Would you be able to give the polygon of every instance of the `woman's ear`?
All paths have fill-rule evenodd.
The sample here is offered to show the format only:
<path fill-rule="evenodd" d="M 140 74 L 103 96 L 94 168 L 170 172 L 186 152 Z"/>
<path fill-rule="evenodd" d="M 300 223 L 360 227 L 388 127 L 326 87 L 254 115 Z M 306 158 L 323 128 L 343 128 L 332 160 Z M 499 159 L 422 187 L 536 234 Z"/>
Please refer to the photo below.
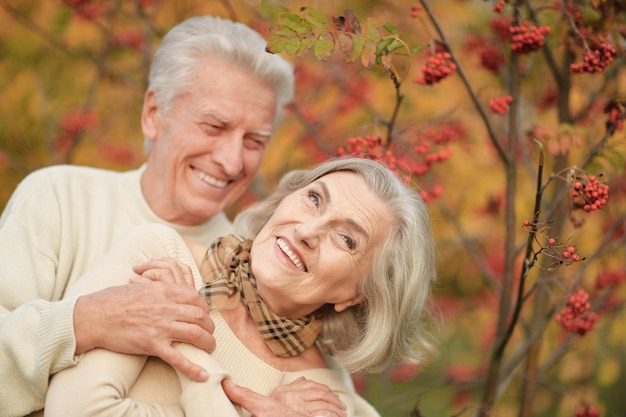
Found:
<path fill-rule="evenodd" d="M 337 312 L 341 312 L 352 306 L 359 304 L 363 301 L 364 298 L 361 294 L 357 294 L 357 295 L 350 299 L 340 303 L 335 303 L 334 306 L 334 310 Z"/>
<path fill-rule="evenodd" d="M 148 90 L 145 95 L 141 116 L 141 125 L 143 134 L 146 139 L 153 140 L 155 139 L 158 131 L 160 112 L 156 100 L 155 94 L 153 90 Z"/>

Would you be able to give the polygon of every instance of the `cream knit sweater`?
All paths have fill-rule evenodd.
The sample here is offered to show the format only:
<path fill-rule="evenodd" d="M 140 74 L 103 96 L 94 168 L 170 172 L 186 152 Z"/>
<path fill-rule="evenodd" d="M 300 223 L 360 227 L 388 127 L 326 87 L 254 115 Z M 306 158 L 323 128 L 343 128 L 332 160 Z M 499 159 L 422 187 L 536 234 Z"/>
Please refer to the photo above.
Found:
<path fill-rule="evenodd" d="M 73 295 L 66 294 L 77 279 L 102 259 L 113 243 L 136 225 L 153 222 L 166 224 L 187 238 L 205 243 L 232 232 L 232 224 L 222 212 L 205 224 L 196 226 L 181 226 L 164 222 L 148 206 L 141 192 L 140 179 L 143 168 L 123 173 L 77 166 L 54 166 L 36 171 L 25 178 L 14 193 L 0 218 L 0 382 L 0 416 L 7 417 L 23 416 L 43 407 L 48 386 L 49 376 L 77 364 L 80 358 L 75 356 L 75 339 L 73 331 L 73 308 L 79 292 L 77 288 Z M 350 390 L 350 394 L 356 406 L 355 416 L 377 416 L 376 411 L 353 391 L 348 375 L 339 365 L 335 364 L 335 373 Z M 149 374 L 151 369 L 165 369 L 165 374 L 175 375 L 171 369 L 153 357 L 147 361 L 158 365 L 145 367 L 142 374 Z M 136 387 L 146 386 L 139 382 Z"/>
<path fill-rule="evenodd" d="M 123 173 L 76 166 L 55 166 L 36 171 L 25 178 L 14 193 L 0 218 L 0 379 L 0 416 L 9 417 L 22 416 L 43 407 L 50 375 L 76 363 L 73 327 L 73 309 L 77 296 L 65 297 L 66 292 L 81 275 L 103 258 L 113 242 L 136 225 L 151 222 L 165 223 L 149 207 L 143 197 L 140 186 L 141 169 Z M 205 224 L 196 226 L 169 225 L 188 238 L 201 242 L 210 242 L 219 236 L 232 232 L 232 224 L 221 212 Z"/>
<path fill-rule="evenodd" d="M 335 373 L 329 369 L 312 369 L 300 372 L 283 372 L 272 367 L 259 359 L 247 349 L 231 330 L 218 311 L 210 313 L 216 325 L 215 333 L 217 348 L 212 355 L 191 346 L 182 344 L 176 347 L 185 355 L 206 368 L 211 376 L 206 383 L 193 382 L 181 374 L 176 378 L 173 372 L 160 369 L 161 377 L 148 376 L 156 370 L 146 369 L 147 377 L 143 374 L 145 368 L 157 366 L 153 361 L 146 364 L 147 357 L 124 355 L 101 350 L 87 352 L 78 364 L 57 374 L 52 378 L 45 406 L 45 415 L 52 417 L 171 416 L 202 417 L 238 417 L 241 413 L 230 402 L 221 388 L 221 380 L 229 375 L 235 383 L 245 386 L 264 395 L 269 395 L 276 386 L 293 381 L 301 376 L 323 383 L 335 390 L 346 405 L 350 416 L 354 415 L 354 408 L 349 392 Z M 134 229 L 112 248 L 105 258 L 74 285 L 68 294 L 84 293 L 127 282 L 132 273 L 132 266 L 155 257 L 172 257 L 191 266 L 196 288 L 201 288 L 203 282 L 192 255 L 179 234 L 169 227 L 158 224 L 145 224 Z M 112 277 L 105 280 L 100 277 Z"/>

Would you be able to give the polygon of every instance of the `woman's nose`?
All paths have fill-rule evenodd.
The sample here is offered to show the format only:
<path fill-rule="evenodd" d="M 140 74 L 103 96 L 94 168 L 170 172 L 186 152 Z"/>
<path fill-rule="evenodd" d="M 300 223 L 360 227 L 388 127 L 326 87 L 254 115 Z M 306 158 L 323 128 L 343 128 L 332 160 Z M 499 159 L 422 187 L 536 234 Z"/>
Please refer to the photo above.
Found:
<path fill-rule="evenodd" d="M 320 236 L 323 231 L 321 222 L 318 220 L 306 220 L 296 225 L 295 230 L 295 235 L 297 239 L 305 243 L 308 247 L 313 248 L 318 246 L 320 240 Z"/>

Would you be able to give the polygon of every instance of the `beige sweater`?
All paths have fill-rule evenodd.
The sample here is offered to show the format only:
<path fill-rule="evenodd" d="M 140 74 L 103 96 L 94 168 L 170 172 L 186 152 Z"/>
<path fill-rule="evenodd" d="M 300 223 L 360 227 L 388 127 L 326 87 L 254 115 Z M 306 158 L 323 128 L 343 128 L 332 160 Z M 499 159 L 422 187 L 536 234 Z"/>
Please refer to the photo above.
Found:
<path fill-rule="evenodd" d="M 142 195 L 140 184 L 142 169 L 122 173 L 78 166 L 54 166 L 33 172 L 20 184 L 0 217 L 0 382 L 0 417 L 22 416 L 43 407 L 50 375 L 75 364 L 75 339 L 73 331 L 73 315 L 76 296 L 67 296 L 66 292 L 80 276 L 101 260 L 111 246 L 121 235 L 137 225 L 150 222 L 166 223 L 151 210 Z M 205 224 L 194 226 L 169 225 L 187 238 L 206 243 L 232 231 L 232 225 L 222 212 Z"/>
<path fill-rule="evenodd" d="M 336 392 L 347 406 L 349 415 L 355 415 L 355 401 L 358 406 L 360 416 L 377 416 L 376 412 L 365 402 L 345 387 L 339 374 L 329 369 L 313 369 L 301 372 L 283 372 L 272 367 L 259 359 L 246 348 L 233 333 L 218 311 L 210 313 L 215 323 L 216 351 L 211 355 L 190 345 L 182 344 L 176 347 L 188 357 L 206 368 L 211 376 L 205 383 L 194 382 L 179 374 L 157 359 L 113 353 L 105 350 L 96 350 L 86 353 L 78 364 L 55 375 L 52 379 L 46 401 L 45 415 L 53 417 L 80 416 L 104 417 L 113 416 L 201 416 L 238 417 L 242 411 L 232 405 L 221 388 L 221 380 L 228 376 L 236 383 L 268 396 L 277 386 L 291 382 L 301 376 L 327 385 Z M 202 287 L 203 283 L 190 251 L 178 233 L 165 225 L 147 224 L 136 228 L 117 244 L 97 266 L 77 282 L 67 295 L 95 291 L 103 287 L 125 283 L 132 274 L 131 266 L 155 257 L 173 257 L 191 266 L 197 288 Z M 111 277 L 104 281 L 100 277 Z"/>

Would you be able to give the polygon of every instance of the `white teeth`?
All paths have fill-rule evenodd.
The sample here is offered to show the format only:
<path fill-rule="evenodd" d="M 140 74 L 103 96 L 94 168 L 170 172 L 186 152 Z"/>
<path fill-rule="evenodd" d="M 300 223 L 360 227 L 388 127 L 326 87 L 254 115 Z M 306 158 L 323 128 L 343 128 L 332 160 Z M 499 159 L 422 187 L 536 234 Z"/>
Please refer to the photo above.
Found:
<path fill-rule="evenodd" d="M 193 170 L 194 174 L 200 179 L 206 183 L 217 187 L 224 188 L 228 185 L 228 181 L 219 180 L 213 177 L 209 176 L 198 170 Z"/>
<path fill-rule="evenodd" d="M 287 243 L 282 238 L 278 238 L 277 241 L 278 246 L 279 246 L 284 253 L 290 258 L 296 267 L 300 270 L 306 273 L 306 269 L 300 260 L 296 255 L 289 247 Z"/>

